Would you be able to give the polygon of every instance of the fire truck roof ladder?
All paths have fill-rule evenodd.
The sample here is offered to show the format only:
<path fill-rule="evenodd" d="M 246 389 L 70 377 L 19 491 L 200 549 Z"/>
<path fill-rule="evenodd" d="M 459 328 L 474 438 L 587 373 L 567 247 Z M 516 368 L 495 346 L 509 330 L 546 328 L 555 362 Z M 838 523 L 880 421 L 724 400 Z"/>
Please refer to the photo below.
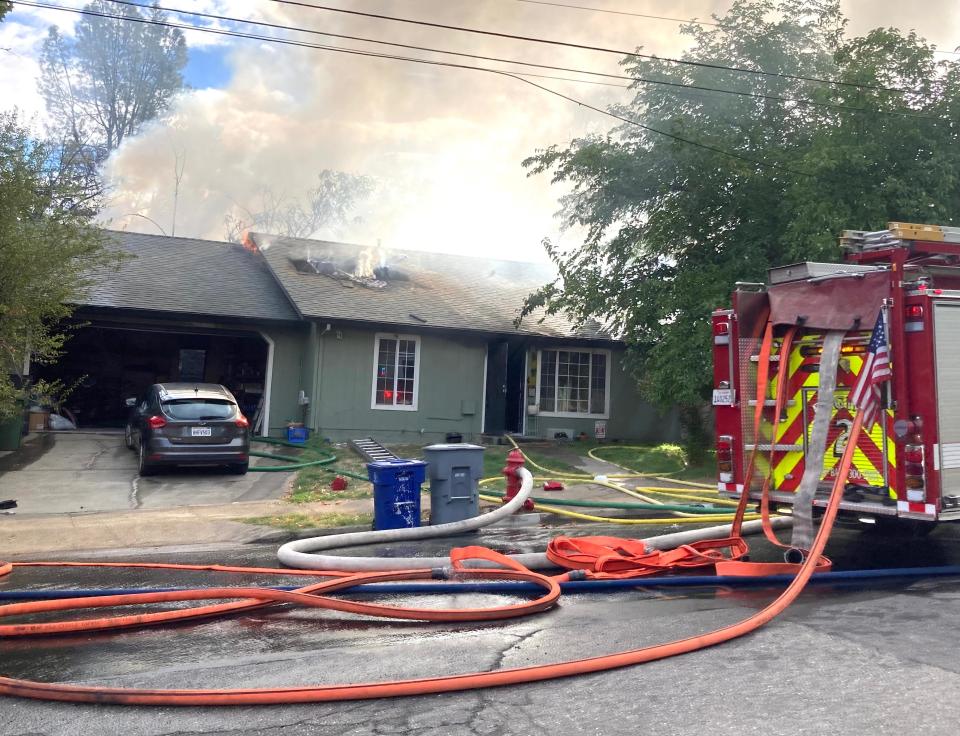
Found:
<path fill-rule="evenodd" d="M 845 230 L 841 238 L 841 246 L 854 252 L 877 250 L 902 245 L 904 241 L 917 241 L 951 243 L 960 244 L 960 228 L 935 225 L 909 223 L 889 222 L 887 230 L 877 231 L 865 231 Z"/>

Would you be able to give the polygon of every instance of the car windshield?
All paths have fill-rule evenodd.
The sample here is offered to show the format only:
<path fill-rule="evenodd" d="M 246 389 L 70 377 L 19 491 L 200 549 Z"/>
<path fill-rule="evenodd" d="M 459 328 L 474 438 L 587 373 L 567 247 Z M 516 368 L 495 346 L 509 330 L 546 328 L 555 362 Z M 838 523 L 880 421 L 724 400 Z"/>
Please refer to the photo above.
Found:
<path fill-rule="evenodd" d="M 171 418 L 179 420 L 208 420 L 227 419 L 233 416 L 235 404 L 229 400 L 221 399 L 197 398 L 187 398 L 167 401 L 162 403 L 162 409 Z"/>

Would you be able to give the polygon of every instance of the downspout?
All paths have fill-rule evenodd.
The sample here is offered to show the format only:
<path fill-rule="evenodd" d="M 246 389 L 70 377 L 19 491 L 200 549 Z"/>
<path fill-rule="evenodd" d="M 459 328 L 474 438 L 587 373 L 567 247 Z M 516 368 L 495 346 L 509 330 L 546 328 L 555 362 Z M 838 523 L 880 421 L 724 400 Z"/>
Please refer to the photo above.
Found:
<path fill-rule="evenodd" d="M 318 432 L 320 428 L 320 406 L 323 364 L 325 345 L 325 335 L 331 330 L 331 326 L 328 322 L 323 330 L 319 330 L 316 322 L 311 322 L 311 329 L 316 336 L 317 349 L 315 367 L 311 389 L 312 393 L 310 409 L 311 419 L 310 423 L 312 431 Z"/>

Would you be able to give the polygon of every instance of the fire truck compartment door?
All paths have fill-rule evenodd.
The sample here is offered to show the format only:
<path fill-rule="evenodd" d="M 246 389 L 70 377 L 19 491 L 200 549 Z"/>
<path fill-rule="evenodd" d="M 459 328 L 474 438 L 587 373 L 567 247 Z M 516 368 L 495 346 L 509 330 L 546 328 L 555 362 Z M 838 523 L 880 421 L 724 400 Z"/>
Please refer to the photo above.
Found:
<path fill-rule="evenodd" d="M 941 473 L 941 496 L 951 496 L 960 494 L 960 304 L 941 301 L 934 303 L 934 322 L 937 396 L 939 432 L 938 462 Z M 932 463 L 928 463 L 928 472 L 933 469 Z"/>

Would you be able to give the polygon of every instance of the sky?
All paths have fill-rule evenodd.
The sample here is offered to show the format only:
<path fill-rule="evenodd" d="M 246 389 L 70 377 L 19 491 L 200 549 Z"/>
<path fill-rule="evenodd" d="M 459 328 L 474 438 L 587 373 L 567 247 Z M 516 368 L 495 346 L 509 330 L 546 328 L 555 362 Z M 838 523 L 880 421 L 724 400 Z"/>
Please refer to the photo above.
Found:
<path fill-rule="evenodd" d="M 540 148 L 611 129 L 611 119 L 507 77 L 467 70 L 431 67 L 189 32 L 188 90 L 178 96 L 165 116 L 125 142 L 106 165 L 112 191 L 102 218 L 110 227 L 220 240 L 225 237 L 224 219 L 258 209 L 266 194 L 293 200 L 309 190 L 321 170 L 330 169 L 374 177 L 378 186 L 347 225 L 323 230 L 317 236 L 357 243 L 532 261 L 547 260 L 541 242 L 547 236 L 564 247 L 576 246 L 579 230 L 563 231 L 556 214 L 563 189 L 544 176 L 529 177 L 520 162 Z M 647 53 L 681 55 L 688 42 L 676 22 L 598 12 L 604 10 L 704 19 L 729 8 L 729 0 L 555 0 L 598 9 L 586 11 L 521 0 L 331 0 L 325 5 L 622 49 L 642 46 Z M 345 34 L 612 73 L 619 72 L 616 56 L 323 12 L 268 0 L 162 0 L 159 5 Z M 50 23 L 71 34 L 76 15 L 20 6 L 0 24 L 0 109 L 18 108 L 38 131 L 44 124 L 44 105 L 36 90 L 39 49 Z M 960 4 L 953 0 L 922 0 L 912 4 L 882 0 L 844 0 L 852 34 L 880 25 L 913 28 L 945 50 L 960 47 Z M 556 80 L 534 81 L 601 107 L 630 99 L 627 89 Z M 384 47 L 300 33 L 294 37 L 312 42 L 367 49 Z M 173 217 L 174 165 L 183 162 L 176 221 Z M 247 31 L 250 27 L 183 16 L 181 20 Z M 79 0 L 48 0 L 64 6 L 81 7 Z"/>

